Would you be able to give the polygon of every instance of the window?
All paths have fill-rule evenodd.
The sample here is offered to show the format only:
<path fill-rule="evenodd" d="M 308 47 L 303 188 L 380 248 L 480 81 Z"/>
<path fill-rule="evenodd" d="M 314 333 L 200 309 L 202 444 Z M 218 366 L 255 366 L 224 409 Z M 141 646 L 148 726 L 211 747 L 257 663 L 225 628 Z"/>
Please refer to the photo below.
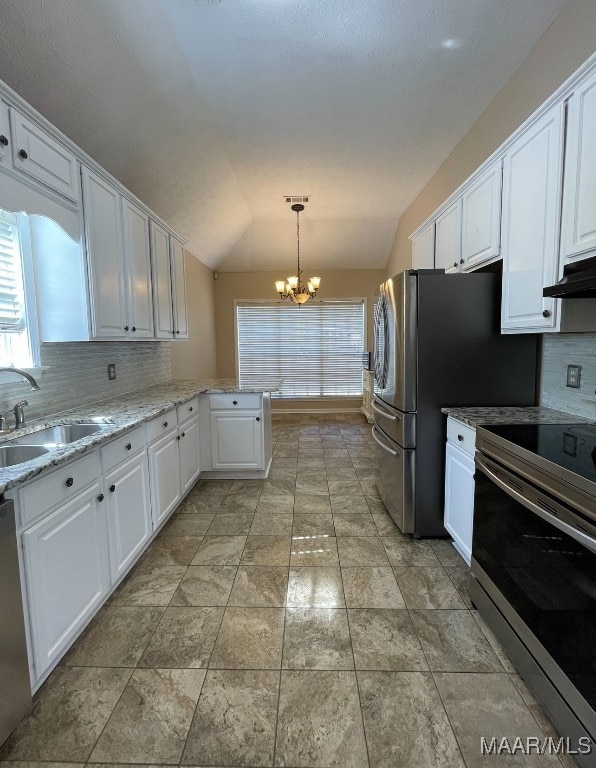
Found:
<path fill-rule="evenodd" d="M 27 216 L 20 214 L 15 214 L 0 210 L 0 366 L 13 366 L 21 368 L 31 368 L 38 364 L 38 344 L 31 331 L 35 325 L 35 312 L 33 296 L 33 281 Z"/>
<path fill-rule="evenodd" d="M 236 313 L 238 375 L 242 387 L 260 383 L 264 379 L 284 379 L 279 397 L 286 398 L 362 396 L 362 354 L 365 336 L 365 299 L 352 300 L 309 303 L 299 307 L 294 304 L 237 302 Z"/>

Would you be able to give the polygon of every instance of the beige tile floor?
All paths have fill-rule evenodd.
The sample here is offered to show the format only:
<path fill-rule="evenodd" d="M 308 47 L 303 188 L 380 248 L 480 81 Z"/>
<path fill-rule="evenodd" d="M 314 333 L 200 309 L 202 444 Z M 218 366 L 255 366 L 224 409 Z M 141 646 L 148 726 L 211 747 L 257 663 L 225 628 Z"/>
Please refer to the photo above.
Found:
<path fill-rule="evenodd" d="M 42 761 L 47 768 L 107 764 L 214 766 L 292 766 L 308 768 L 408 768 L 561 765 L 556 757 L 481 757 L 479 738 L 553 735 L 554 731 L 469 601 L 466 589 L 467 569 L 448 541 L 414 541 L 400 534 L 376 494 L 370 428 L 361 416 L 275 416 L 273 465 L 267 481 L 200 481 L 135 568 L 39 692 L 33 709 L 2 750 L 2 768 L 29 768 Z"/>

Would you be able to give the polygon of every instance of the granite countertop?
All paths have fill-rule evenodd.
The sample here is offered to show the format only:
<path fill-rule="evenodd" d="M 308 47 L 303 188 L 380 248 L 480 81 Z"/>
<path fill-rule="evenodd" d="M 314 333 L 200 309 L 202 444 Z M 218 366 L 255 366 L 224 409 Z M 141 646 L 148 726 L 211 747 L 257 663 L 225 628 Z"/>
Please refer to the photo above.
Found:
<path fill-rule="evenodd" d="M 263 380 L 262 386 L 240 386 L 235 379 L 206 379 L 198 381 L 176 380 L 143 389 L 89 405 L 80 406 L 50 417 L 31 421 L 26 428 L 18 430 L 0 438 L 0 445 L 5 445 L 15 439 L 51 426 L 68 423 L 72 424 L 94 422 L 101 423 L 103 428 L 100 432 L 72 443 L 54 448 L 44 455 L 20 464 L 0 469 L 0 494 L 97 447 L 181 404 L 200 394 L 231 393 L 260 393 L 277 391 L 281 385 L 281 380 Z"/>
<path fill-rule="evenodd" d="M 464 407 L 442 408 L 443 413 L 474 428 L 486 424 L 509 424 L 538 423 L 547 424 L 593 423 L 593 420 L 547 407 L 541 406 L 517 407 L 494 407 Z"/>

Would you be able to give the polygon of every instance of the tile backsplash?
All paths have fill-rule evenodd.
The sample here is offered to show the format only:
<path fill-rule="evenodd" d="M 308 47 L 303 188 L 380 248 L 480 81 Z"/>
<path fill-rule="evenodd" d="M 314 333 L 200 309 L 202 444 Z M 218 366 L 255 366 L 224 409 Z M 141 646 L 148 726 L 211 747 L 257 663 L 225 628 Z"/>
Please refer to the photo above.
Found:
<path fill-rule="evenodd" d="M 83 405 L 169 380 L 171 376 L 170 342 L 98 342 L 41 344 L 41 365 L 47 368 L 38 379 L 41 389 L 33 392 L 26 381 L 11 383 L 3 382 L 4 375 L 0 373 L 0 409 L 5 410 L 21 399 L 26 399 L 30 402 L 25 414 L 30 419 L 57 413 L 79 405 Z M 112 381 L 108 380 L 107 367 L 109 363 L 115 363 L 117 378 Z M 8 417 L 9 425 L 14 421 L 10 413 Z"/>
<path fill-rule="evenodd" d="M 543 351 L 541 382 L 541 404 L 581 416 L 596 419 L 596 334 L 586 333 L 576 334 L 543 334 Z M 574 389 L 566 386 L 568 365 L 581 365 L 580 389 Z"/>

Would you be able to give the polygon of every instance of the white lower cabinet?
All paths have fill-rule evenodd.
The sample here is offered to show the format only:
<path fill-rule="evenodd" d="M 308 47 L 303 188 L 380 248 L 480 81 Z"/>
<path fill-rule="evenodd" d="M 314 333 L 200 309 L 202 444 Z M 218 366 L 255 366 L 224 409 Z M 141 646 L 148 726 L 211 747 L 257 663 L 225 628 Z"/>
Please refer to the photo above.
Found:
<path fill-rule="evenodd" d="M 212 411 L 210 415 L 212 467 L 214 470 L 251 469 L 262 469 L 264 452 L 263 439 L 262 417 L 260 411 Z"/>
<path fill-rule="evenodd" d="M 192 486 L 198 477 L 200 470 L 199 451 L 200 453 L 199 438 L 199 420 L 197 416 L 184 423 L 179 429 L 179 450 L 181 481 L 182 494 L 184 495 Z"/>
<path fill-rule="evenodd" d="M 129 570 L 142 551 L 152 532 L 151 505 L 147 453 L 144 451 L 104 476 L 104 483 L 107 506 L 110 559 L 112 582 L 116 581 Z"/>
<path fill-rule="evenodd" d="M 448 421 L 448 438 L 446 446 L 444 526 L 452 537 L 455 547 L 467 563 L 471 564 L 474 497 L 474 454 L 475 430 L 451 418 Z"/>
<path fill-rule="evenodd" d="M 61 656 L 72 640 L 95 613 L 109 591 L 111 581 L 109 568 L 105 501 L 101 502 L 100 483 L 94 483 L 91 487 L 55 510 L 23 533 L 22 540 L 34 668 L 34 678 L 39 678 L 54 661 Z"/>
<path fill-rule="evenodd" d="M 181 474 L 178 433 L 175 430 L 148 447 L 148 451 L 151 486 L 151 502 L 153 513 L 153 520 L 155 528 L 160 525 L 176 507 L 182 496 L 181 485 Z"/>

